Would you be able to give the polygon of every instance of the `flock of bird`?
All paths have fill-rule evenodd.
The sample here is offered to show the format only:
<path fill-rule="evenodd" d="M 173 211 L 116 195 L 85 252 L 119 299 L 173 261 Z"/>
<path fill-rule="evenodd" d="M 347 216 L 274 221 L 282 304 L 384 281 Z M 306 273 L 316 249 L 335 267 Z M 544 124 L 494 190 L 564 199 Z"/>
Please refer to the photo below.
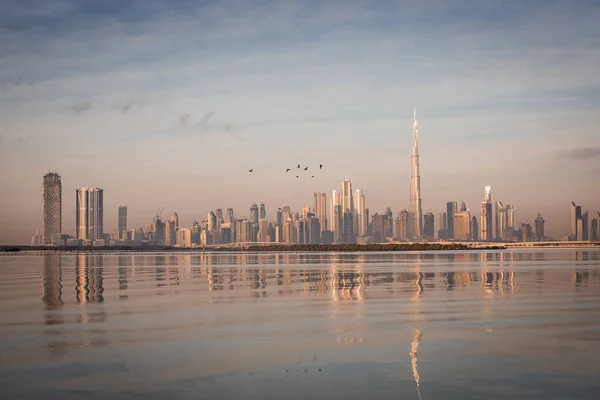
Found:
<path fill-rule="evenodd" d="M 310 167 L 307 166 L 303 168 L 301 166 L 301 164 L 298 164 L 297 167 L 297 169 L 303 169 L 304 171 L 308 171 L 308 168 Z M 320 170 L 324 167 L 323 166 L 321 163 L 319 166 L 319 170 Z M 287 168 L 285 172 L 287 172 L 286 173 L 291 171 L 291 168 Z M 253 172 L 253 168 L 248 170 L 250 174 L 251 173 Z M 310 176 L 313 178 L 315 178 L 315 176 L 313 175 Z M 299 178 L 299 175 L 296 175 L 296 178 Z"/>

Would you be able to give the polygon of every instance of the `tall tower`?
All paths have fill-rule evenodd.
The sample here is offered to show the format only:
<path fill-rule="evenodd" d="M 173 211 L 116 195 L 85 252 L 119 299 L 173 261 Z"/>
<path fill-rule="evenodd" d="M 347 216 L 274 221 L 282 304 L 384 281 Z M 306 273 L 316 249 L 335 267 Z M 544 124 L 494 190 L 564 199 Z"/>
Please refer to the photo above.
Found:
<path fill-rule="evenodd" d="M 411 160 L 411 171 L 410 192 L 409 215 L 409 231 L 408 233 L 410 238 L 417 238 L 421 236 L 422 222 L 421 197 L 420 188 L 419 160 L 418 143 L 418 127 L 416 115 L 416 107 L 414 107 L 413 138 L 413 142 Z"/>
<path fill-rule="evenodd" d="M 119 239 L 124 239 L 124 234 L 127 230 L 127 207 L 125 206 L 119 206 L 118 209 L 118 225 Z"/>
<path fill-rule="evenodd" d="M 42 213 L 43 235 L 43 245 L 52 244 L 52 235 L 57 234 L 62 232 L 62 188 L 61 177 L 55 172 L 50 172 L 43 177 L 42 196 Z"/>
<path fill-rule="evenodd" d="M 77 239 L 90 240 L 98 240 L 104 238 L 103 227 L 103 189 L 97 188 L 85 187 L 76 190 L 76 227 Z"/>
<path fill-rule="evenodd" d="M 264 203 L 265 202 L 261 203 L 259 213 L 259 220 L 262 219 L 266 219 L 266 208 Z"/>
<path fill-rule="evenodd" d="M 345 212 L 347 211 L 352 212 L 354 209 L 352 189 L 351 180 L 344 180 L 342 186 L 342 190 L 341 195 L 342 199 L 342 211 Z"/>
<path fill-rule="evenodd" d="M 259 216 L 259 209 L 256 203 L 254 203 L 251 205 L 250 212 L 251 216 L 250 221 L 252 223 L 258 224 Z"/>
<path fill-rule="evenodd" d="M 485 241 L 490 241 L 493 239 L 492 222 L 492 209 L 491 190 L 491 186 L 485 186 L 485 198 L 481 205 L 481 231 L 480 240 Z"/>
<path fill-rule="evenodd" d="M 358 236 L 367 236 L 367 226 L 368 222 L 366 218 L 366 214 L 365 197 L 362 189 L 356 189 L 354 193 L 354 201 L 353 199 L 355 210 L 355 220 L 357 221 L 357 225 L 355 228 Z"/>
<path fill-rule="evenodd" d="M 319 220 L 320 228 L 321 232 L 327 229 L 327 208 L 326 193 L 320 193 L 314 192 L 314 202 L 313 206 L 316 216 Z"/>
<path fill-rule="evenodd" d="M 175 230 L 179 229 L 179 218 L 177 212 L 174 212 L 171 217 L 171 221 L 172 223 L 173 221 Z"/>

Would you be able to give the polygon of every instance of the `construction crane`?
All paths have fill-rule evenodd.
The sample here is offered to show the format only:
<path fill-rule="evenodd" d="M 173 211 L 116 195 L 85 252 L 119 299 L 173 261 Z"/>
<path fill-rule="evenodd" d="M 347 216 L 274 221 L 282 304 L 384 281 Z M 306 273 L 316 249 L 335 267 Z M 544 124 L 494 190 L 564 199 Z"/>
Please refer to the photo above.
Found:
<path fill-rule="evenodd" d="M 164 208 L 163 206 L 162 208 L 158 209 L 156 215 L 156 220 L 161 220 L 162 218 L 162 212 Z"/>

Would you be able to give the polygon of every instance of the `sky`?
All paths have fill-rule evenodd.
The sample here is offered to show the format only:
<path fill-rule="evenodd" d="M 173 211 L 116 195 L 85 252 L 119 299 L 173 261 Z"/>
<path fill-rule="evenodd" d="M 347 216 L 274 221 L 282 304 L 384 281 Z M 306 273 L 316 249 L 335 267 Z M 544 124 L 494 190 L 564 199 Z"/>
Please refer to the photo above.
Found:
<path fill-rule="evenodd" d="M 237 216 L 249 215 L 250 204 L 265 202 L 269 218 L 274 218 L 277 208 L 289 204 L 295 212 L 312 203 L 313 192 L 340 190 L 342 180 L 351 179 L 354 188 L 363 188 L 371 215 L 390 206 L 395 214 L 408 206 L 413 106 L 417 106 L 423 212 L 444 212 L 446 201 L 463 201 L 478 216 L 486 184 L 492 186 L 492 200 L 515 205 L 517 222 L 533 222 L 539 211 L 545 217 L 547 232 L 557 238 L 569 233 L 569 205 L 572 200 L 593 216 L 600 211 L 600 23 L 600 2 L 580 0 L 483 1 L 479 0 L 335 1 L 233 1 L 107 0 L 100 2 L 19 0 L 0 3 L 0 244 L 28 243 L 36 228 L 41 230 L 41 180 L 48 171 L 58 171 L 63 181 L 63 232 L 75 233 L 75 190 L 86 185 L 104 188 L 105 232 L 116 228 L 118 205 L 128 205 L 129 228 L 145 226 L 163 206 L 163 217 L 177 211 L 183 227 L 203 218 L 210 209 L 233 207 Z M 285 173 L 298 164 L 310 167 L 306 173 Z"/>

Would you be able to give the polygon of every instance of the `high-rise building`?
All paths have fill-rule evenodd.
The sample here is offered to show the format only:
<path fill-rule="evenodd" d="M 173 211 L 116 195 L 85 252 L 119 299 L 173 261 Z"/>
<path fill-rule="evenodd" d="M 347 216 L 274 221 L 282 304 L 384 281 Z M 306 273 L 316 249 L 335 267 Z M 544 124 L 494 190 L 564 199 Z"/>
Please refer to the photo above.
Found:
<path fill-rule="evenodd" d="M 458 210 L 457 202 L 453 201 L 447 203 L 447 238 L 449 239 L 453 239 L 454 237 L 454 214 L 459 211 Z"/>
<path fill-rule="evenodd" d="M 421 236 L 422 222 L 421 200 L 420 185 L 419 159 L 418 142 L 418 126 L 416 114 L 416 107 L 414 107 L 413 134 L 413 142 L 411 160 L 411 173 L 410 190 L 409 213 L 409 230 L 408 235 L 412 240 Z"/>
<path fill-rule="evenodd" d="M 528 223 L 524 223 L 522 224 L 521 225 L 521 231 L 522 237 L 519 239 L 523 242 L 529 242 L 533 241 L 533 230 L 530 224 Z"/>
<path fill-rule="evenodd" d="M 581 228 L 581 235 L 578 235 L 578 230 L 579 232 L 578 225 L 580 220 L 582 216 L 581 206 L 577 206 L 574 202 L 571 202 L 571 240 L 578 240 L 578 241 L 582 240 L 583 232 Z"/>
<path fill-rule="evenodd" d="M 223 212 L 222 208 L 217 208 L 216 210 L 217 222 L 219 225 L 225 222 L 223 216 Z"/>
<path fill-rule="evenodd" d="M 423 218 L 424 223 L 423 224 L 423 235 L 425 236 L 426 240 L 433 241 L 434 239 L 434 220 L 435 218 L 433 213 L 431 212 L 426 212 Z"/>
<path fill-rule="evenodd" d="M 515 221 L 514 206 L 513 206 L 509 204 L 504 208 L 506 208 L 507 218 L 507 229 L 514 230 L 515 226 Z"/>
<path fill-rule="evenodd" d="M 256 223 L 257 225 L 259 218 L 259 211 L 258 207 L 256 203 L 253 203 L 250 209 L 250 216 L 251 214 L 250 221 L 252 223 Z"/>
<path fill-rule="evenodd" d="M 380 215 L 375 213 L 372 218 L 372 231 L 375 244 L 376 243 L 383 243 L 387 242 L 387 233 L 388 217 L 386 214 Z"/>
<path fill-rule="evenodd" d="M 356 189 L 354 193 L 354 201 L 353 199 L 355 209 L 354 211 L 356 216 L 355 218 L 357 222 L 356 230 L 357 236 L 367 236 L 367 231 L 368 221 L 366 218 L 366 212 L 365 197 L 362 189 Z"/>
<path fill-rule="evenodd" d="M 127 230 L 127 207 L 125 206 L 119 206 L 118 211 L 118 227 L 119 239 L 125 239 L 124 234 Z"/>
<path fill-rule="evenodd" d="M 283 206 L 282 209 L 282 217 L 284 225 L 286 220 L 287 221 L 288 218 L 292 218 L 293 220 L 293 217 L 290 206 Z"/>
<path fill-rule="evenodd" d="M 591 223 L 590 238 L 591 241 L 596 241 L 600 240 L 600 232 L 599 228 L 600 220 L 600 213 L 598 213 L 598 217 L 593 219 L 592 219 Z"/>
<path fill-rule="evenodd" d="M 476 216 L 473 216 L 471 220 L 471 224 L 470 228 L 471 232 L 471 240 L 474 241 L 478 241 L 479 239 L 479 231 L 478 222 Z"/>
<path fill-rule="evenodd" d="M 326 230 L 328 225 L 327 224 L 327 200 L 326 193 L 320 193 L 314 192 L 313 206 L 316 217 L 319 221 L 321 231 Z"/>
<path fill-rule="evenodd" d="M 252 242 L 253 231 L 252 226 L 252 222 L 246 218 L 240 218 L 236 220 L 236 242 Z"/>
<path fill-rule="evenodd" d="M 235 222 L 235 217 L 233 208 L 227 208 L 226 213 L 226 217 L 225 222 L 228 222 L 234 224 Z"/>
<path fill-rule="evenodd" d="M 336 206 L 340 206 L 341 209 L 341 198 L 340 193 L 336 190 L 332 190 L 332 196 L 330 199 L 330 211 L 329 228 L 334 234 L 334 238 L 336 232 L 341 230 L 341 225 L 338 225 L 339 219 L 334 217 L 336 210 Z"/>
<path fill-rule="evenodd" d="M 538 215 L 535 221 L 535 240 L 540 241 L 544 240 L 545 239 L 545 235 L 544 228 L 545 222 L 543 218 L 539 212 Z"/>
<path fill-rule="evenodd" d="M 447 214 L 445 213 L 440 213 L 439 216 L 439 222 L 438 239 L 441 240 L 446 240 L 447 238 Z"/>
<path fill-rule="evenodd" d="M 485 198 L 481 205 L 481 232 L 480 239 L 483 241 L 489 241 L 493 240 L 492 235 L 493 235 L 492 224 L 492 211 L 491 190 L 491 186 L 485 186 Z"/>
<path fill-rule="evenodd" d="M 266 208 L 264 202 L 260 204 L 259 219 L 266 219 Z"/>
<path fill-rule="evenodd" d="M 45 175 L 44 174 L 42 188 L 42 226 L 43 224 L 42 238 L 43 244 L 48 245 L 52 244 L 52 235 L 62 233 L 62 187 L 61 178 L 59 174 L 55 172 L 50 172 Z"/>
<path fill-rule="evenodd" d="M 470 211 L 469 210 L 465 211 L 459 211 L 454 214 L 454 239 L 464 241 L 469 241 L 471 238 L 471 234 L 470 230 L 471 226 L 471 220 Z"/>
<path fill-rule="evenodd" d="M 76 229 L 77 239 L 86 240 L 97 240 L 104 239 L 103 222 L 103 189 L 95 187 L 85 187 L 76 190 Z"/>
<path fill-rule="evenodd" d="M 405 209 L 398 214 L 396 221 L 396 233 L 398 240 L 405 241 L 410 239 L 408 235 L 409 226 L 409 212 Z"/>
<path fill-rule="evenodd" d="M 168 220 L 164 222 L 165 241 L 164 242 L 165 247 L 166 246 L 172 246 L 176 245 L 177 239 L 177 232 L 175 228 L 175 222 L 171 220 Z"/>
<path fill-rule="evenodd" d="M 269 236 L 270 230 L 269 221 L 265 218 L 261 218 L 258 223 L 259 231 L 258 229 L 257 241 L 265 243 L 266 242 L 270 242 L 272 241 L 270 235 Z"/>
<path fill-rule="evenodd" d="M 343 213 L 343 239 L 344 243 L 355 243 L 355 237 L 353 225 L 353 214 L 350 210 Z"/>
<path fill-rule="evenodd" d="M 175 230 L 179 229 L 179 218 L 177 212 L 174 212 L 171 217 L 171 220 L 174 224 L 174 228 Z"/>
<path fill-rule="evenodd" d="M 208 212 L 207 217 L 208 226 L 207 227 L 207 231 L 212 233 L 217 231 L 217 216 L 212 210 Z"/>
<path fill-rule="evenodd" d="M 589 240 L 589 233 L 588 216 L 588 212 L 586 211 L 584 212 L 583 212 L 581 217 L 582 221 L 582 233 L 581 240 L 585 241 Z"/>
<path fill-rule="evenodd" d="M 494 236 L 496 240 L 502 240 L 503 238 L 506 227 L 503 222 L 503 218 L 506 214 L 505 209 L 501 201 L 497 201 L 495 204 L 495 236 Z"/>
<path fill-rule="evenodd" d="M 344 213 L 348 211 L 348 212 L 352 212 L 354 209 L 353 201 L 352 186 L 350 180 L 344 180 L 342 184 L 341 199 L 342 209 Z"/>
<path fill-rule="evenodd" d="M 321 229 L 320 222 L 319 218 L 310 216 L 306 222 L 307 222 L 308 239 L 308 243 L 313 244 L 321 244 Z"/>
<path fill-rule="evenodd" d="M 344 214 L 342 211 L 342 204 L 335 204 L 333 210 L 333 215 L 332 220 L 333 226 L 334 242 L 337 244 L 344 242 L 344 234 L 343 230 L 344 220 Z"/>

